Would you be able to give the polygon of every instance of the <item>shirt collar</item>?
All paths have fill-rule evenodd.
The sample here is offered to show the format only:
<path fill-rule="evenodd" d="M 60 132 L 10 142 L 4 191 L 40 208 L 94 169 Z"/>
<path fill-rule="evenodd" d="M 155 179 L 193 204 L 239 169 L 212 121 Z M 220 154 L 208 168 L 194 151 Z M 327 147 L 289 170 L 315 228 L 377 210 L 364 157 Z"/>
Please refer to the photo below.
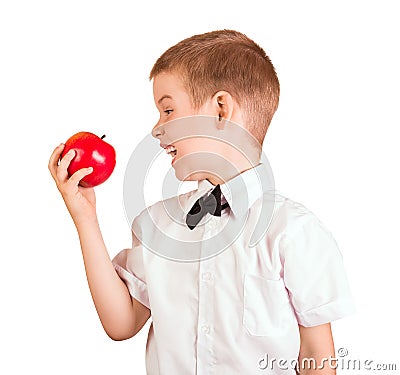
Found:
<path fill-rule="evenodd" d="M 263 188 L 262 181 L 265 181 L 267 174 L 267 170 L 265 164 L 261 163 L 256 166 L 243 172 L 229 180 L 225 183 L 220 185 L 222 193 L 229 205 L 234 215 L 240 215 L 245 213 L 254 203 L 257 199 L 263 195 Z M 213 190 L 216 186 L 206 179 L 198 181 L 198 189 L 184 202 L 180 202 L 183 209 L 183 217 L 185 218 L 187 214 L 198 199 Z"/>

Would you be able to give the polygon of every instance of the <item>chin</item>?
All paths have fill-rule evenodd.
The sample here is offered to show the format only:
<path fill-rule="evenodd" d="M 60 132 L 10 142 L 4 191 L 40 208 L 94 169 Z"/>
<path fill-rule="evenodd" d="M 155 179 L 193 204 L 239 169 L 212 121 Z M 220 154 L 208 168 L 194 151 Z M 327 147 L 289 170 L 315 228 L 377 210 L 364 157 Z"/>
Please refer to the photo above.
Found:
<path fill-rule="evenodd" d="M 183 181 L 198 181 L 202 180 L 206 178 L 206 175 L 202 173 L 194 173 L 190 175 L 183 179 Z"/>
<path fill-rule="evenodd" d="M 181 181 L 199 181 L 207 178 L 208 174 L 201 172 L 188 173 L 187 171 L 183 171 L 178 168 L 174 168 L 177 179 Z"/>

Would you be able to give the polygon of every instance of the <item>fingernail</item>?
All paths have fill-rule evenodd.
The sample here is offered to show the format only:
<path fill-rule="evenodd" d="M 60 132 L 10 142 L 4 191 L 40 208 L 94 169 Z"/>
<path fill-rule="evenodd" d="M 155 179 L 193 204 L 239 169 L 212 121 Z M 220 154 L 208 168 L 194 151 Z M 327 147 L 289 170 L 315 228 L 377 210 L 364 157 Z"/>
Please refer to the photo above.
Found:
<path fill-rule="evenodd" d="M 89 167 L 88 170 L 89 172 L 93 172 L 93 167 Z"/>

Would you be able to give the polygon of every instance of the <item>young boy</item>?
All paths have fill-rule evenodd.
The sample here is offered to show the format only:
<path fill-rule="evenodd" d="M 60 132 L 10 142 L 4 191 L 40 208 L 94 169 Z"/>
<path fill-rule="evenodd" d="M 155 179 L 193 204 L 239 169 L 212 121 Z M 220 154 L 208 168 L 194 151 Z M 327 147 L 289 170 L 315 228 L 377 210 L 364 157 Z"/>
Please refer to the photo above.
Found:
<path fill-rule="evenodd" d="M 74 155 L 71 151 L 58 163 L 64 145 L 57 146 L 50 159 L 49 167 L 78 231 L 90 290 L 101 322 L 107 334 L 114 340 L 123 340 L 134 336 L 152 316 L 146 351 L 147 374 L 294 374 L 294 361 L 299 360 L 301 374 L 332 374 L 336 372 L 327 360 L 335 355 L 330 322 L 353 312 L 353 306 L 340 252 L 332 235 L 312 212 L 303 206 L 275 192 L 274 212 L 267 231 L 254 247 L 249 246 L 250 238 L 267 193 L 257 188 L 258 176 L 263 174 L 263 163 L 255 164 L 235 149 L 214 139 L 197 137 L 178 139 L 172 144 L 165 142 L 170 121 L 199 115 L 215 118 L 214 125 L 229 134 L 235 123 L 257 140 L 260 148 L 279 101 L 279 84 L 273 65 L 262 49 L 245 35 L 231 30 L 224 30 L 193 36 L 170 48 L 156 62 L 149 77 L 153 79 L 154 99 L 161 116 L 152 133 L 173 157 L 172 165 L 180 179 L 199 181 L 199 189 L 168 200 L 168 212 L 164 201 L 158 202 L 140 213 L 132 224 L 133 248 L 121 251 L 112 261 L 109 257 L 97 222 L 94 190 L 78 187 L 79 180 L 92 171 L 88 168 L 82 169 L 68 179 L 67 168 Z M 194 167 L 195 156 L 202 152 L 212 154 L 226 161 L 238 173 L 227 175 Z M 199 243 L 199 261 L 186 261 L 162 240 L 160 233 L 170 235 L 179 241 Z M 242 230 L 224 251 L 216 253 L 207 241 L 210 237 L 220 238 L 224 227 L 244 218 Z M 309 358 L 323 369 L 301 365 L 302 360 Z M 184 174 L 178 166 L 186 165 Z"/>

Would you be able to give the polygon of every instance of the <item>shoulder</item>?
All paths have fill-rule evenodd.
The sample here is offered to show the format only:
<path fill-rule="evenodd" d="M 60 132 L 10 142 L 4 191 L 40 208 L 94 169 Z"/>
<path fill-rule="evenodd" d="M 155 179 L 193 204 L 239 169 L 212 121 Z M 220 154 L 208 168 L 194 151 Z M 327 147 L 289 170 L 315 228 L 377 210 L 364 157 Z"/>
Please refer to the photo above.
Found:
<path fill-rule="evenodd" d="M 279 250 L 284 259 L 287 254 L 292 254 L 297 253 L 296 258 L 298 263 L 302 262 L 306 259 L 310 260 L 315 258 L 322 259 L 324 257 L 332 259 L 341 259 L 342 255 L 335 238 L 332 233 L 314 212 L 301 203 L 285 196 L 277 191 L 275 202 L 276 202 L 274 214 L 269 230 L 269 234 L 278 240 Z"/>
<path fill-rule="evenodd" d="M 330 233 L 329 231 L 314 212 L 303 204 L 284 195 L 281 191 L 275 190 L 274 193 L 274 211 L 270 227 L 270 231 L 277 232 L 288 237 L 294 237 L 300 230 L 304 230 L 306 228 L 313 228 L 318 227 L 322 230 Z"/>

